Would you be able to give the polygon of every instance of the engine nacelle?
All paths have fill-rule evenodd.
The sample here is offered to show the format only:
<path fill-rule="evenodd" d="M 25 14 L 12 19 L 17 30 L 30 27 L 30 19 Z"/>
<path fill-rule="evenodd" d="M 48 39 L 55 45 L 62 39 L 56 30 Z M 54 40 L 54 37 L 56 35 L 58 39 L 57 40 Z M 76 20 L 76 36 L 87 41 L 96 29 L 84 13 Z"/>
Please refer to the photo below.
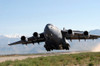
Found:
<path fill-rule="evenodd" d="M 34 32 L 33 35 L 35 37 L 39 37 L 39 34 L 36 32 Z"/>
<path fill-rule="evenodd" d="M 68 31 L 69 36 L 70 35 L 74 35 L 74 33 L 70 28 Z"/>
<path fill-rule="evenodd" d="M 84 34 L 86 36 L 88 36 L 88 31 L 84 31 L 83 35 Z"/>
<path fill-rule="evenodd" d="M 40 38 L 44 38 L 44 34 L 42 32 L 40 35 Z"/>
<path fill-rule="evenodd" d="M 84 31 L 83 35 L 84 33 L 84 36 L 89 37 L 89 32 L 88 31 Z"/>
<path fill-rule="evenodd" d="M 25 36 L 21 36 L 21 39 L 22 41 L 26 41 L 26 37 Z"/>

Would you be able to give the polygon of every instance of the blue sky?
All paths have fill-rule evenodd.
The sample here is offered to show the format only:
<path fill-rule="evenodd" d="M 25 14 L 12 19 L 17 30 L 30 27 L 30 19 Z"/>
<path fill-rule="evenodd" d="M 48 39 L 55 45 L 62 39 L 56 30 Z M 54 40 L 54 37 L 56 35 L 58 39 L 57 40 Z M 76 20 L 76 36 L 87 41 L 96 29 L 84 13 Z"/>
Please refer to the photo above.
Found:
<path fill-rule="evenodd" d="M 37 31 L 38 32 L 43 32 L 44 28 L 47 23 L 50 23 L 55 25 L 59 28 L 62 29 L 64 26 L 66 29 L 87 30 L 100 29 L 100 0 L 0 0 L 0 34 L 6 35 L 7 34 L 14 34 L 31 35 L 33 32 Z"/>

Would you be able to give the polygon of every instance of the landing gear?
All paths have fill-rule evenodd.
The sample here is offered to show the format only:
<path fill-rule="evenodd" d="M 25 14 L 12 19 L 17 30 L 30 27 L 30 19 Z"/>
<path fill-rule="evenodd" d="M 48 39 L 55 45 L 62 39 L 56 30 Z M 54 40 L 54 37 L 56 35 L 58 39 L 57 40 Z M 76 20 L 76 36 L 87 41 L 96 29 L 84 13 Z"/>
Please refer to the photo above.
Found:
<path fill-rule="evenodd" d="M 48 51 L 50 51 L 51 50 L 49 46 L 48 45 L 44 45 L 45 49 Z"/>
<path fill-rule="evenodd" d="M 70 46 L 69 44 L 65 44 L 64 46 L 63 44 L 63 49 L 69 50 Z"/>
<path fill-rule="evenodd" d="M 60 50 L 64 49 L 69 50 L 70 46 L 69 44 L 61 45 L 57 45 L 59 46 L 54 47 L 50 45 L 46 45 L 48 44 L 44 45 L 45 49 L 48 51 L 50 51 L 54 49 Z"/>

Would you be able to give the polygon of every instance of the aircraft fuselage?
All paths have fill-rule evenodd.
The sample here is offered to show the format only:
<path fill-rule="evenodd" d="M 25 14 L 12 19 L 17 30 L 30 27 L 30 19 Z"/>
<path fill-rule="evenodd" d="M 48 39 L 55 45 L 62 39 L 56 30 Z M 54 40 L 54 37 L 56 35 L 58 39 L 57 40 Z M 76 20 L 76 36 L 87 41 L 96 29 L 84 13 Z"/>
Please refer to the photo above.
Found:
<path fill-rule="evenodd" d="M 63 39 L 63 38 L 60 28 L 59 30 L 56 26 L 49 24 L 47 24 L 44 30 L 44 35 L 46 40 L 45 45 L 44 47 L 50 50 L 53 49 L 70 49 L 68 47 L 64 48 L 65 45 L 67 45 L 69 44 L 65 42 L 65 43 L 64 45 L 64 41 L 66 41 L 66 39 Z"/>

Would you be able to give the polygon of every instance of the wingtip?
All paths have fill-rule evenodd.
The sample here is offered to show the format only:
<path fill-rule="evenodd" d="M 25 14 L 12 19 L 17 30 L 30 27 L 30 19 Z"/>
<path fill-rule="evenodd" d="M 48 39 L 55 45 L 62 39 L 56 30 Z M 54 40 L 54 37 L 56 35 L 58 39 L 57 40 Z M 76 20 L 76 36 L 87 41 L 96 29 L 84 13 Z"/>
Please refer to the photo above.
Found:
<path fill-rule="evenodd" d="M 11 44 L 8 44 L 8 46 L 11 46 Z"/>

